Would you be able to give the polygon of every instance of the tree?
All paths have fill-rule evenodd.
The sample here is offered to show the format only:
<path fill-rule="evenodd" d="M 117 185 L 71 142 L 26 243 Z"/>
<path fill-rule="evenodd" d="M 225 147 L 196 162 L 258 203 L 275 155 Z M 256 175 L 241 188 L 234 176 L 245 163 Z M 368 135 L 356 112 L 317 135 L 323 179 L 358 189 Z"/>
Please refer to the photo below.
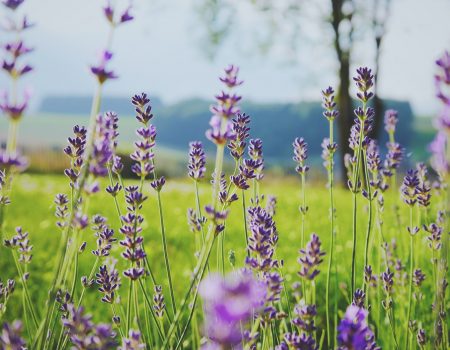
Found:
<path fill-rule="evenodd" d="M 309 20 L 305 14 L 312 15 L 308 7 L 316 7 L 320 9 L 314 13 L 320 18 L 315 19 L 331 28 L 332 38 L 332 46 L 337 62 L 337 74 L 339 81 L 337 99 L 340 115 L 337 121 L 339 137 L 340 163 L 342 169 L 344 169 L 344 155 L 351 151 L 347 142 L 354 116 L 352 99 L 350 93 L 352 78 L 351 65 L 354 46 L 355 31 L 356 27 L 360 33 L 368 30 L 368 24 L 373 25 L 369 32 L 374 38 L 375 45 L 374 72 L 380 71 L 380 54 L 390 7 L 390 0 L 342 0 L 304 1 L 300 3 L 296 0 L 247 0 L 261 16 L 266 16 L 270 30 L 276 30 L 287 25 L 296 28 Z M 235 0 L 201 0 L 198 10 L 201 19 L 206 25 L 212 46 L 209 47 L 209 53 L 215 52 L 217 48 L 231 32 L 233 18 L 233 7 L 235 11 L 242 3 Z M 371 137 L 377 137 L 382 121 L 382 102 L 378 95 L 378 90 L 375 90 L 375 106 L 376 111 L 375 126 Z M 276 41 L 266 40 L 261 47 L 265 50 L 269 50 Z M 290 34 L 294 33 L 292 40 L 296 40 L 297 30 L 290 30 Z M 359 20 L 360 26 L 355 25 L 355 17 Z M 342 170 L 343 180 L 345 180 L 346 172 Z M 269 39 L 275 37 L 268 35 Z M 373 5 L 369 10 L 368 5 Z"/>

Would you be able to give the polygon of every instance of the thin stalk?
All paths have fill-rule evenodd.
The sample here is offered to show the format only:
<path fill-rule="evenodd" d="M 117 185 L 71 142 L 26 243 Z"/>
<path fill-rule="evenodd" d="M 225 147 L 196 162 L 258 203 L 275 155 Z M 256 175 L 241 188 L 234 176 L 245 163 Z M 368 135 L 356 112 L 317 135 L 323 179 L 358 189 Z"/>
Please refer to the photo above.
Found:
<path fill-rule="evenodd" d="M 330 281 L 331 279 L 331 270 L 333 259 L 335 247 L 334 216 L 334 195 L 333 191 L 334 181 L 334 158 L 332 153 L 330 159 L 330 163 L 328 166 L 329 195 L 330 215 L 330 254 L 328 262 L 327 276 L 326 285 L 326 313 L 327 335 L 327 342 L 328 348 L 331 348 L 331 326 L 329 304 Z M 330 144 L 333 144 L 333 121 L 329 119 L 329 140 Z M 336 292 L 334 295 L 334 303 L 336 306 Z"/>
<path fill-rule="evenodd" d="M 247 217 L 247 212 L 245 198 L 245 190 L 242 190 L 242 199 L 243 217 L 244 226 L 245 238 L 245 245 L 244 245 L 246 252 L 247 257 L 251 256 L 250 255 L 250 253 L 247 247 L 248 245 L 248 236 Z"/>
<path fill-rule="evenodd" d="M 161 233 L 163 249 L 164 258 L 167 276 L 168 278 L 170 295 L 173 309 L 173 314 L 175 315 L 177 310 L 175 301 L 173 285 L 172 281 L 170 265 L 168 255 L 167 245 L 166 238 L 164 222 L 162 204 L 160 192 L 161 191 L 157 191 L 157 196 L 159 212 L 160 220 Z"/>
<path fill-rule="evenodd" d="M 132 279 L 130 279 L 129 282 L 128 297 L 127 301 L 126 318 L 126 333 L 128 334 L 129 331 L 131 327 L 131 314 L 133 289 L 133 284 L 134 284 Z"/>
<path fill-rule="evenodd" d="M 46 313 L 43 322 L 43 326 L 39 328 L 37 335 L 38 339 L 38 348 L 41 348 L 42 340 L 45 340 L 46 331 L 48 327 L 51 307 L 50 304 L 54 299 L 56 291 L 59 286 L 61 276 L 63 275 L 62 270 L 67 254 L 67 244 L 68 236 L 75 213 L 75 207 L 70 213 L 66 222 L 66 227 L 63 234 L 63 239 L 57 254 L 57 261 L 56 270 L 46 302 Z M 87 157 L 85 164 L 80 175 L 80 180 L 73 197 L 73 203 L 77 204 L 88 175 L 88 165 L 92 156 L 93 140 L 93 134 L 87 145 L 86 153 Z M 101 97 L 102 93 L 102 84 L 98 84 L 96 93 L 93 99 L 90 120 L 90 125 L 89 129 L 92 133 L 95 126 L 95 122 L 96 116 L 100 108 Z"/>
<path fill-rule="evenodd" d="M 352 251 L 352 256 L 351 279 L 351 295 L 353 295 L 355 290 L 356 278 L 356 257 L 357 235 L 357 193 L 359 177 L 359 173 L 361 165 L 362 151 L 362 147 L 364 132 L 365 120 L 360 120 L 360 129 L 359 142 L 357 150 L 357 156 L 356 169 L 354 169 L 353 188 L 353 204 L 352 227 L 353 244 Z M 363 110 L 365 110 L 365 102 L 363 105 Z"/>
<path fill-rule="evenodd" d="M 408 349 L 409 343 L 408 331 L 409 327 L 409 322 L 411 315 L 412 297 L 413 279 L 414 257 L 414 251 L 413 230 L 414 230 L 413 225 L 413 208 L 414 207 L 410 206 L 410 260 L 410 271 L 409 275 L 410 279 L 408 297 L 408 307 L 405 332 L 406 340 L 405 349 Z"/>
<path fill-rule="evenodd" d="M 34 308 L 34 304 L 32 303 L 24 274 L 19 262 L 18 261 L 15 251 L 12 251 L 13 259 L 20 277 L 22 283 L 25 296 L 26 299 L 29 307 L 33 322 L 34 325 L 36 330 L 39 328 L 38 317 L 37 319 L 37 314 Z"/>
<path fill-rule="evenodd" d="M 141 290 L 144 296 L 144 300 L 147 305 L 148 309 L 150 309 L 151 314 L 156 326 L 159 335 L 161 339 L 164 339 L 164 330 L 158 319 L 155 314 L 153 308 L 153 304 L 152 304 L 148 295 L 144 287 L 144 285 L 141 279 L 139 279 L 139 283 L 141 288 Z"/>
<path fill-rule="evenodd" d="M 368 222 L 367 226 L 365 246 L 364 263 L 364 268 L 369 265 L 368 259 L 369 261 L 369 247 L 370 237 L 372 225 L 372 194 L 370 180 L 369 175 L 369 171 L 367 163 L 367 152 L 365 151 L 363 152 L 366 183 L 369 203 L 368 201 L 369 208 L 368 215 Z M 369 303 L 368 283 L 366 283 L 364 278 L 364 291 L 366 294 L 366 307 Z"/>

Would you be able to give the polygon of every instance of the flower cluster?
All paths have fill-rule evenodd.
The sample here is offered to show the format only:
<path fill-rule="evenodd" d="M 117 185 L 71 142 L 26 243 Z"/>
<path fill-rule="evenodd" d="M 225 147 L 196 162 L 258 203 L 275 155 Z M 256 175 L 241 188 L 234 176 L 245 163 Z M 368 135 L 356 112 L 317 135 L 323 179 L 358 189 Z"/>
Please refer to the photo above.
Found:
<path fill-rule="evenodd" d="M 403 199 L 406 204 L 410 206 L 414 206 L 417 202 L 417 198 L 419 182 L 417 170 L 410 169 L 405 176 L 400 190 Z"/>
<path fill-rule="evenodd" d="M 204 301 L 205 325 L 205 334 L 211 343 L 218 348 L 231 348 L 239 345 L 243 341 L 241 329 L 262 306 L 264 303 L 266 295 L 266 288 L 265 284 L 256 280 L 249 272 L 242 271 L 233 273 L 225 278 L 219 275 L 209 275 L 201 282 L 199 291 Z"/>
<path fill-rule="evenodd" d="M 228 88 L 230 92 L 226 92 L 222 91 L 220 95 L 216 96 L 217 105 L 212 105 L 210 109 L 213 114 L 210 121 L 211 128 L 206 133 L 207 138 L 217 145 L 223 145 L 227 142 L 234 139 L 236 135 L 233 130 L 233 124 L 232 119 L 236 114 L 240 112 L 238 104 L 242 97 L 231 92 L 232 90 L 244 82 L 238 79 L 238 75 L 239 69 L 232 65 L 225 69 L 225 76 L 220 78 L 220 81 Z"/>
<path fill-rule="evenodd" d="M 244 154 L 245 150 L 247 144 L 246 141 L 249 136 L 250 127 L 249 129 L 248 125 L 250 122 L 250 117 L 244 113 L 242 114 L 238 113 L 236 117 L 232 119 L 232 128 L 235 138 L 231 140 L 227 147 L 230 149 L 230 153 L 237 163 L 242 159 Z"/>
<path fill-rule="evenodd" d="M 68 139 L 69 145 L 64 149 L 64 153 L 70 158 L 70 167 L 64 171 L 65 175 L 70 179 L 70 183 L 71 187 L 76 188 L 78 179 L 81 173 L 81 169 L 84 163 L 84 157 L 86 145 L 87 129 L 83 126 L 76 125 L 73 129 L 74 137 L 69 137 Z"/>
<path fill-rule="evenodd" d="M 280 263 L 278 260 L 274 259 L 275 246 L 278 240 L 278 234 L 275 223 L 271 215 L 266 210 L 259 206 L 248 208 L 248 217 L 250 233 L 247 249 L 255 256 L 248 256 L 246 259 L 246 264 L 250 267 L 258 272 L 266 272 L 274 268 L 279 267 Z"/>
<path fill-rule="evenodd" d="M 102 115 L 98 115 L 96 120 L 93 143 L 92 158 L 89 163 L 89 172 L 95 177 L 102 177 L 107 176 L 108 172 L 107 167 L 111 164 L 117 143 L 116 139 L 118 135 L 117 129 L 118 127 L 118 117 L 114 112 L 109 112 Z"/>
<path fill-rule="evenodd" d="M 200 179 L 204 178 L 206 170 L 206 158 L 202 143 L 199 141 L 194 141 L 189 144 L 189 152 L 188 173 L 189 177 L 195 181 L 199 181 Z"/>
<path fill-rule="evenodd" d="M 14 85 L 17 85 L 17 80 L 33 70 L 32 66 L 26 63 L 22 63 L 22 57 L 33 51 L 33 50 L 26 45 L 22 38 L 23 32 L 32 26 L 27 21 L 26 17 L 20 20 L 19 22 L 17 18 L 8 18 L 9 26 L 4 28 L 7 32 L 8 31 L 15 35 L 13 41 L 7 43 L 2 46 L 5 53 L 5 57 L 1 63 L 1 67 L 10 78 Z M 28 105 L 29 94 L 25 93 L 22 102 L 20 102 L 15 98 L 10 99 L 7 93 L 5 93 L 3 100 L 0 104 L 0 109 L 4 114 L 8 116 L 11 121 L 17 121 L 21 119 Z M 24 1 L 14 0 L 3 0 L 2 5 L 13 11 L 12 15 Z"/>
<path fill-rule="evenodd" d="M 62 321 L 71 342 L 75 349 L 83 350 L 84 349 L 91 349 L 106 350 L 116 346 L 115 338 L 115 334 L 112 330 L 110 325 L 104 324 L 95 325 L 92 321 L 92 317 L 84 314 L 84 310 L 83 307 L 76 308 L 73 304 L 67 304 L 67 313 L 63 316 Z"/>
<path fill-rule="evenodd" d="M 6 284 L 3 283 L 0 278 L 0 319 L 6 310 L 6 306 L 9 298 L 11 296 L 15 289 L 15 281 L 11 279 L 7 280 Z"/>
<path fill-rule="evenodd" d="M 24 232 L 21 227 L 16 227 L 16 234 L 10 239 L 4 240 L 4 245 L 9 248 L 17 249 L 19 256 L 19 262 L 25 264 L 29 264 L 32 259 L 32 251 L 33 247 L 30 243 L 28 236 L 29 236 L 28 232 Z"/>
<path fill-rule="evenodd" d="M 162 292 L 162 286 L 158 285 L 157 284 L 154 288 L 153 303 L 154 303 L 153 308 L 157 317 L 161 320 L 164 316 L 164 315 L 166 308 L 164 296 Z"/>
<path fill-rule="evenodd" d="M 122 345 L 117 349 L 122 350 L 135 350 L 144 349 L 146 348 L 146 344 L 142 342 L 141 337 L 141 333 L 138 331 L 130 329 L 128 336 L 128 338 L 123 338 Z"/>
<path fill-rule="evenodd" d="M 0 206 L 5 206 L 9 204 L 10 204 L 10 199 L 5 190 L 6 180 L 6 174 L 5 170 L 0 169 Z"/>
<path fill-rule="evenodd" d="M 368 312 L 364 309 L 350 304 L 347 309 L 345 314 L 338 327 L 338 342 L 341 350 L 364 349 L 381 349 L 374 343 L 374 336 L 372 331 L 368 325 Z"/>
<path fill-rule="evenodd" d="M 132 167 L 133 172 L 142 179 L 147 177 L 154 169 L 153 161 L 154 155 L 154 149 L 156 137 L 156 130 L 155 126 L 149 123 L 153 116 L 151 109 L 150 101 L 145 93 L 133 96 L 132 103 L 136 107 L 135 109 L 137 113 L 136 118 L 143 126 L 139 128 L 136 132 L 140 139 L 141 140 L 135 142 L 135 151 L 129 156 L 136 162 Z"/>
<path fill-rule="evenodd" d="M 114 27 L 115 27 L 122 24 L 127 22 L 133 20 L 133 16 L 130 13 L 131 8 L 131 4 L 121 13 L 118 14 L 116 19 L 116 11 L 114 7 L 112 5 L 110 0 L 108 0 L 106 5 L 103 9 L 104 14 L 106 18 L 113 28 Z"/>
<path fill-rule="evenodd" d="M 258 181 L 262 180 L 263 176 L 264 176 L 263 172 L 264 168 L 264 162 L 262 146 L 262 140 L 260 139 L 252 139 L 249 141 L 248 154 L 250 158 L 250 159 L 254 161 L 255 166 L 253 169 L 253 171 L 255 175 L 256 180 Z"/>
<path fill-rule="evenodd" d="M 26 349 L 26 343 L 22 336 L 23 325 L 20 321 L 16 321 L 11 324 L 5 323 L 0 334 L 0 349 L 10 349 L 19 350 Z"/>
<path fill-rule="evenodd" d="M 295 139 L 292 145 L 293 146 L 294 154 L 293 159 L 297 164 L 296 168 L 295 169 L 298 174 L 304 174 L 309 170 L 309 166 L 304 165 L 307 158 L 308 149 L 308 145 L 304 139 L 302 138 L 295 138 Z"/>
<path fill-rule="evenodd" d="M 98 257 L 105 257 L 109 256 L 111 248 L 113 243 L 118 240 L 114 237 L 114 230 L 110 229 L 106 223 L 106 219 L 99 215 L 95 215 L 93 221 L 94 225 L 93 229 L 95 230 L 95 237 L 97 237 L 97 249 L 92 251 L 93 254 Z"/>
<path fill-rule="evenodd" d="M 142 204 L 147 198 L 139 190 L 137 186 L 129 186 L 125 188 L 127 208 L 127 214 L 121 217 L 123 224 L 119 231 L 126 237 L 119 243 L 126 248 L 122 255 L 125 259 L 130 261 L 133 266 L 123 272 L 125 276 L 133 280 L 136 280 L 144 274 L 143 261 L 146 255 L 143 249 L 143 237 L 139 235 L 142 231 L 142 223 L 144 219 L 138 212 L 142 208 Z"/>
<path fill-rule="evenodd" d="M 310 240 L 307 244 L 306 248 L 299 250 L 301 256 L 298 258 L 298 262 L 300 265 L 300 271 L 298 272 L 299 276 L 308 280 L 314 280 L 316 276 L 320 273 L 319 266 L 323 261 L 323 257 L 325 254 L 325 252 L 321 250 L 321 242 L 318 236 L 314 232 L 311 236 Z"/>
<path fill-rule="evenodd" d="M 119 288 L 121 284 L 119 274 L 114 265 L 113 265 L 108 268 L 105 264 L 99 267 L 99 271 L 96 275 L 96 282 L 99 286 L 98 290 L 103 294 L 103 297 L 101 298 L 102 302 L 109 303 L 113 303 L 115 298 L 115 291 Z"/>

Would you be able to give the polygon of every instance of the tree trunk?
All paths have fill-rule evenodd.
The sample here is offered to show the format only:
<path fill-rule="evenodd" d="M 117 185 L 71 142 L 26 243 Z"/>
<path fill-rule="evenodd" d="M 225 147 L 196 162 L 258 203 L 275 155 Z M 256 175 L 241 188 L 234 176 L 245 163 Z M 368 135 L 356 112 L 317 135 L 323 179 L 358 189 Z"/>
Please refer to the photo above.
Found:
<path fill-rule="evenodd" d="M 383 122 L 383 110 L 384 106 L 383 102 L 379 96 L 378 91 L 379 91 L 378 87 L 380 66 L 380 57 L 381 43 L 382 37 L 376 37 L 376 49 L 374 73 L 375 73 L 374 84 L 374 93 L 373 106 L 375 113 L 374 119 L 373 128 L 369 136 L 370 137 L 375 140 L 377 140 L 380 134 Z"/>
<path fill-rule="evenodd" d="M 345 168 L 344 159 L 345 154 L 352 152 L 349 146 L 348 140 L 350 135 L 350 129 L 353 122 L 353 110 L 352 101 L 349 90 L 350 86 L 350 64 L 348 55 L 343 55 L 340 61 L 339 72 L 340 83 L 337 101 L 340 114 L 337 120 L 339 135 L 339 151 L 341 171 L 341 177 L 343 184 L 347 184 L 347 173 Z"/>

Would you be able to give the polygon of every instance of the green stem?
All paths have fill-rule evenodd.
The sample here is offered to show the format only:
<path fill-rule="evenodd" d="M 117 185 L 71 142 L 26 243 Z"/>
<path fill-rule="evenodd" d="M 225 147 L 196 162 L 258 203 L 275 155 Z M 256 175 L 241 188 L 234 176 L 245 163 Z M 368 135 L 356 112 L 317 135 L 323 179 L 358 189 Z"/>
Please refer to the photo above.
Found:
<path fill-rule="evenodd" d="M 414 257 L 414 246 L 413 235 L 414 231 L 413 224 L 413 208 L 414 207 L 410 206 L 410 271 L 409 275 L 410 279 L 408 297 L 408 307 L 405 332 L 406 340 L 405 349 L 408 349 L 409 343 L 408 331 L 409 327 L 409 322 L 411 315 L 412 298 L 413 280 Z"/>
<path fill-rule="evenodd" d="M 351 295 L 353 296 L 355 290 L 356 278 L 356 259 L 357 237 L 357 193 L 359 177 L 359 173 L 361 165 L 362 151 L 362 146 L 364 134 L 365 121 L 360 119 L 360 129 L 359 142 L 358 147 L 356 152 L 357 154 L 356 169 L 353 169 L 354 173 L 353 182 L 353 205 L 352 228 L 353 243 L 352 252 L 352 256 L 351 279 Z M 363 104 L 363 109 L 365 112 L 365 104 Z"/>
<path fill-rule="evenodd" d="M 164 258 L 167 276 L 168 278 L 171 301 L 173 309 L 173 314 L 175 315 L 177 311 L 176 306 L 173 286 L 170 266 L 168 254 L 166 238 L 164 222 L 162 204 L 160 192 L 161 191 L 157 191 L 157 196 L 159 212 L 160 222 L 161 233 L 163 249 Z"/>

